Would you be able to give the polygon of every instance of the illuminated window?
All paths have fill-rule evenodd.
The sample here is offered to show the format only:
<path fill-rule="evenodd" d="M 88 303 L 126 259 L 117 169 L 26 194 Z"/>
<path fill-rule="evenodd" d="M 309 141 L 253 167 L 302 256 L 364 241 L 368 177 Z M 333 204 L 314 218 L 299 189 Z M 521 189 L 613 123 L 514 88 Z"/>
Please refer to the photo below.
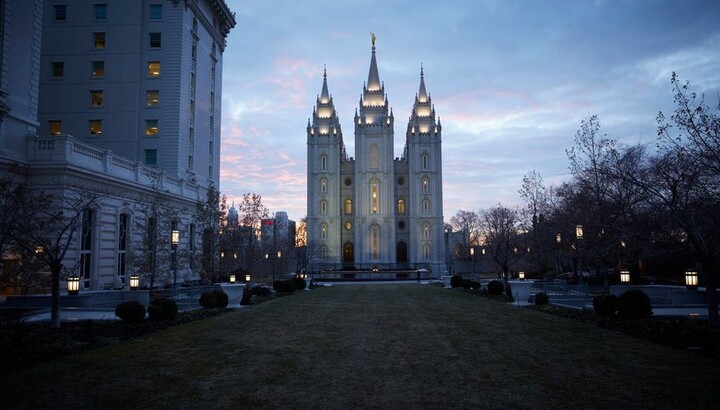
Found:
<path fill-rule="evenodd" d="M 92 61 L 91 73 L 92 77 L 97 78 L 104 77 L 104 61 Z"/>
<path fill-rule="evenodd" d="M 349 231 L 352 229 L 352 222 L 350 221 L 346 221 L 345 224 L 345 229 Z"/>
<path fill-rule="evenodd" d="M 53 8 L 53 16 L 55 21 L 65 21 L 67 18 L 67 6 L 65 5 L 54 5 Z"/>
<path fill-rule="evenodd" d="M 107 16 L 107 4 L 94 4 L 94 16 L 95 20 L 106 20 Z"/>
<path fill-rule="evenodd" d="M 322 178 L 320 182 L 320 189 L 321 193 L 327 193 L 327 180 L 324 178 Z"/>
<path fill-rule="evenodd" d="M 344 203 L 344 213 L 347 215 L 351 215 L 353 211 L 353 207 L 352 200 L 348 199 L 346 199 Z"/>
<path fill-rule="evenodd" d="M 405 214 L 405 202 L 403 199 L 399 199 L 397 203 L 397 210 L 398 214 Z"/>
<path fill-rule="evenodd" d="M 428 178 L 423 178 L 422 181 L 422 192 L 424 193 L 428 193 L 429 189 L 429 182 Z"/>
<path fill-rule="evenodd" d="M 99 136 L 102 134 L 102 120 L 89 120 L 89 125 L 90 135 Z"/>
<path fill-rule="evenodd" d="M 156 78 L 160 76 L 160 62 L 156 61 L 152 61 L 148 62 L 148 76 L 152 78 Z"/>
<path fill-rule="evenodd" d="M 52 77 L 55 78 L 62 78 L 64 75 L 64 62 L 51 62 Z"/>
<path fill-rule="evenodd" d="M 153 32 L 149 33 L 149 47 L 152 48 L 160 48 L 161 46 L 161 33 L 159 32 Z"/>
<path fill-rule="evenodd" d="M 51 120 L 49 121 L 48 122 L 48 126 L 50 135 L 60 135 L 62 131 L 61 128 L 61 121 L 57 120 Z"/>
<path fill-rule="evenodd" d="M 423 226 L 423 238 L 425 239 L 429 239 L 430 237 L 430 227 L 428 223 L 425 223 Z"/>
<path fill-rule="evenodd" d="M 93 40 L 94 48 L 97 49 L 105 49 L 106 45 L 106 33 L 104 32 L 94 32 L 93 35 Z"/>
<path fill-rule="evenodd" d="M 151 120 L 146 120 L 146 136 L 156 136 L 158 132 L 158 120 L 156 119 L 149 119 Z"/>
<path fill-rule="evenodd" d="M 162 4 L 152 4 L 148 7 L 150 7 L 150 12 L 149 16 L 150 20 L 158 20 L 162 19 Z"/>
<path fill-rule="evenodd" d="M 146 102 L 147 106 L 157 106 L 159 103 L 159 90 L 147 90 L 146 93 Z"/>
<path fill-rule="evenodd" d="M 371 208 L 370 210 L 372 214 L 379 214 L 379 184 L 376 179 L 372 179 L 370 183 L 370 204 Z"/>
<path fill-rule="evenodd" d="M 157 163 L 157 150 L 155 149 L 146 149 L 145 152 L 145 164 L 148 165 L 156 165 Z"/>
<path fill-rule="evenodd" d="M 102 107 L 103 105 L 103 91 L 101 90 L 92 90 L 90 91 L 91 101 L 91 106 L 94 107 Z"/>
<path fill-rule="evenodd" d="M 328 235 L 328 229 L 326 224 L 324 223 L 322 223 L 320 227 L 321 239 L 327 239 Z"/>

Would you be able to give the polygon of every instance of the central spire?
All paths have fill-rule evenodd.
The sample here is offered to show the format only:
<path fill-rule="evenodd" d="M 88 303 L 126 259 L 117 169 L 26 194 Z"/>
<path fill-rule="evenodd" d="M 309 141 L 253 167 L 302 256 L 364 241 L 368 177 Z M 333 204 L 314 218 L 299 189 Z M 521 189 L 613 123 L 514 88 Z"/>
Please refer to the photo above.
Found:
<path fill-rule="evenodd" d="M 367 87 L 368 91 L 381 91 L 381 83 L 379 79 L 379 75 L 377 65 L 375 51 L 375 46 L 376 38 L 375 34 L 371 32 L 372 52 L 370 67 L 368 76 Z"/>

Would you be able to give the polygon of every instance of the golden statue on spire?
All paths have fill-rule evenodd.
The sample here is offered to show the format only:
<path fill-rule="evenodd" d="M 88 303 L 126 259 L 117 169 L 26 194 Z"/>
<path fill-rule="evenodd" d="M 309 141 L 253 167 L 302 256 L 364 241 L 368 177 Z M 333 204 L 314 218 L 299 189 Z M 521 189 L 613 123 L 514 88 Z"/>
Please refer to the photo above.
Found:
<path fill-rule="evenodd" d="M 371 31 L 370 30 L 371 42 L 373 47 L 375 46 L 376 38 L 375 34 Z"/>

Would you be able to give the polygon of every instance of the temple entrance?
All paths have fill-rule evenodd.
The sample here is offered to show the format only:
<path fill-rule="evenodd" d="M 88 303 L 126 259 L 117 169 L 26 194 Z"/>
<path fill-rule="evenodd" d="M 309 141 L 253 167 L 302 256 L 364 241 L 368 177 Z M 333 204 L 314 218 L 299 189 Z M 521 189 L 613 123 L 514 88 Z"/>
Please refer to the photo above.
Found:
<path fill-rule="evenodd" d="M 348 242 L 346 242 L 343 247 L 343 268 L 352 267 L 354 263 L 354 247 L 352 243 Z"/>

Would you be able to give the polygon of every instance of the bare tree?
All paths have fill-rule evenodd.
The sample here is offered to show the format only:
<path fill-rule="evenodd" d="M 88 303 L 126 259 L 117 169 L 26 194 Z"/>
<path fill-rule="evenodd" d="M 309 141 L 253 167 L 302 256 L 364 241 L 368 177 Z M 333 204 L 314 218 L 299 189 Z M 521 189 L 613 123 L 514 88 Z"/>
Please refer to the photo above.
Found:
<path fill-rule="evenodd" d="M 469 247 L 479 245 L 482 241 L 482 221 L 480 215 L 474 211 L 459 210 L 455 216 L 451 217 L 450 225 L 454 231 L 465 231 L 470 242 L 465 244 L 465 252 L 468 252 Z"/>
<path fill-rule="evenodd" d="M 196 207 L 195 220 L 202 234 L 202 243 L 200 254 L 193 257 L 200 257 L 201 275 L 203 282 L 212 283 L 215 279 L 219 261 L 218 254 L 220 248 L 219 243 L 219 231 L 224 222 L 227 211 L 227 206 L 225 196 L 221 196 L 214 185 L 210 185 L 207 191 L 205 200 L 198 200 Z"/>
<path fill-rule="evenodd" d="M 497 206 L 482 212 L 482 219 L 484 230 L 486 245 L 489 250 L 490 256 L 502 273 L 503 279 L 507 282 L 510 274 L 510 270 L 519 260 L 521 251 L 523 250 L 525 245 L 519 232 L 519 220 L 517 211 L 498 204 Z"/>

